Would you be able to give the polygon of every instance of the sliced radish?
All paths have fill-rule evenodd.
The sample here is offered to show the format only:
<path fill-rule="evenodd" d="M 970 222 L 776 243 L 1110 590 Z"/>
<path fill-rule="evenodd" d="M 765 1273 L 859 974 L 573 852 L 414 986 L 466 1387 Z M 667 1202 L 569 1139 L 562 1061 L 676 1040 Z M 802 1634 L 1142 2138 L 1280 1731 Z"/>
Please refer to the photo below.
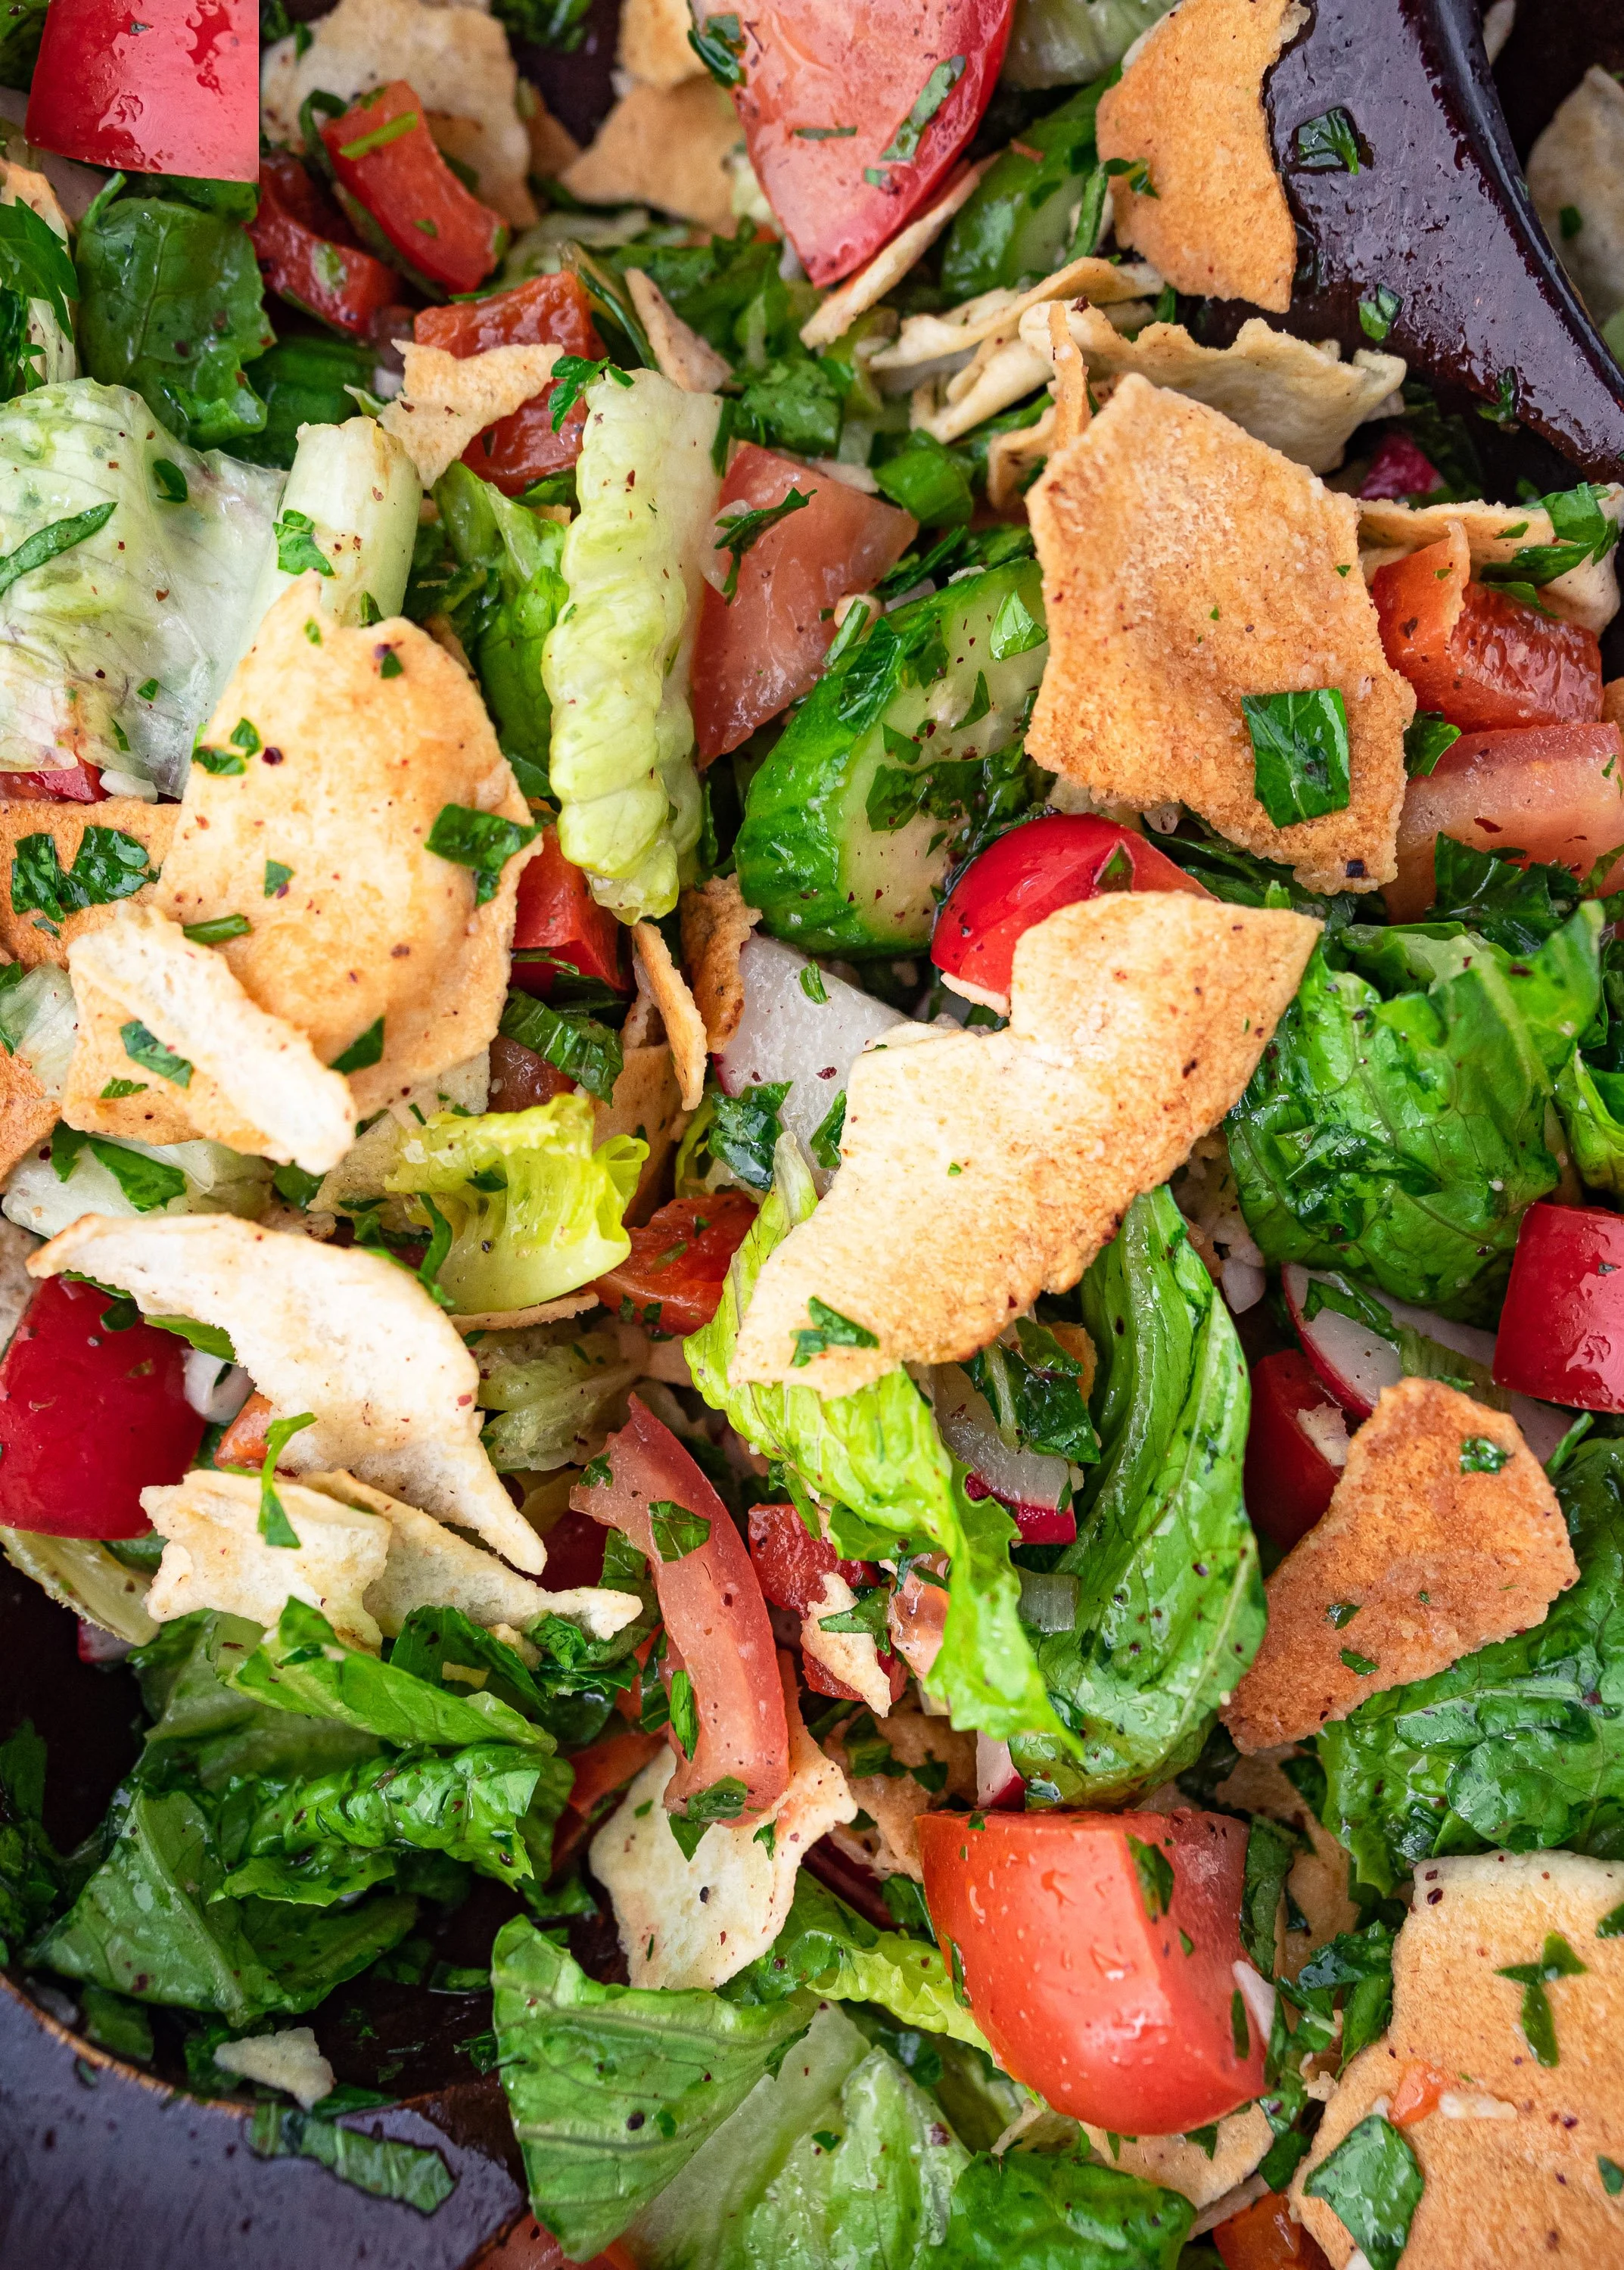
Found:
<path fill-rule="evenodd" d="M 1021 1777 L 1013 1765 L 1009 1744 L 979 1733 L 976 1738 L 976 1803 L 981 1809 L 1019 1809 L 1024 1802 L 1025 1785 Z"/>
<path fill-rule="evenodd" d="M 1065 1459 L 1006 1445 L 999 1435 L 989 1405 L 960 1365 L 938 1366 L 932 1378 L 938 1426 L 949 1450 L 970 1469 L 969 1495 L 996 1496 L 1013 1515 L 1024 1543 L 1070 1542 L 1077 1534 L 1069 1497 L 1070 1469 Z"/>

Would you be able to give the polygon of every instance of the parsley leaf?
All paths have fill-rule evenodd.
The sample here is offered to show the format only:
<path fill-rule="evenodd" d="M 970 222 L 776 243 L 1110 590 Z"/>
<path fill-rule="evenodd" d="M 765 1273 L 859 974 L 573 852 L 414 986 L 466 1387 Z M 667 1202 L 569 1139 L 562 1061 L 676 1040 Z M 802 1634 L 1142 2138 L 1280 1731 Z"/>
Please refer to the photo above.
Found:
<path fill-rule="evenodd" d="M 154 878 L 144 844 L 120 830 L 99 827 L 86 827 L 70 869 L 63 871 L 55 838 L 48 833 L 31 834 L 18 840 L 11 867 L 11 896 L 14 914 L 39 911 L 58 925 L 70 914 L 131 896 Z"/>
<path fill-rule="evenodd" d="M 846 1317 L 813 1295 L 807 1301 L 811 1325 L 795 1332 L 796 1351 L 790 1368 L 801 1368 L 832 1346 L 876 1348 L 879 1345 L 877 1336 L 858 1323 Z"/>
<path fill-rule="evenodd" d="M 897 128 L 889 145 L 880 152 L 880 162 L 909 162 L 916 156 L 924 129 L 936 115 L 963 74 L 968 57 L 958 54 L 937 64 L 927 78 L 904 121 Z"/>
<path fill-rule="evenodd" d="M 384 1046 L 384 1017 L 381 1015 L 341 1055 L 332 1060 L 330 1069 L 346 1074 L 369 1068 L 381 1061 Z"/>
<path fill-rule="evenodd" d="M 730 605 L 737 594 L 738 574 L 743 557 L 768 530 L 808 504 L 818 491 L 804 493 L 793 486 L 777 505 L 735 513 L 715 523 L 719 532 L 714 549 L 730 553 L 730 563 L 723 590 L 723 603 Z"/>
<path fill-rule="evenodd" d="M 567 414 L 589 386 L 601 377 L 608 376 L 623 388 L 634 384 L 631 376 L 606 357 L 597 360 L 572 355 L 562 355 L 555 362 L 552 372 L 551 424 L 552 432 L 559 433 Z"/>
<path fill-rule="evenodd" d="M 1406 775 L 1413 779 L 1430 776 L 1442 755 L 1460 737 L 1460 729 L 1434 712 L 1418 711 L 1403 736 Z"/>
<path fill-rule="evenodd" d="M 623 1068 L 623 1051 L 619 1034 L 582 1011 L 558 1009 L 538 997 L 515 990 L 508 991 L 499 1027 L 500 1033 L 556 1065 L 587 1092 L 605 1103 L 611 1100 Z"/>
<path fill-rule="evenodd" d="M 84 1133 L 59 1121 L 51 1136 L 51 1159 L 58 1179 L 67 1182 L 85 1149 L 113 1176 L 125 1198 L 139 1213 L 152 1211 L 185 1194 L 187 1180 L 181 1169 L 143 1151 L 110 1139 Z"/>
<path fill-rule="evenodd" d="M 484 812 L 455 804 L 443 805 L 425 840 L 429 852 L 474 871 L 476 907 L 484 906 L 495 895 L 505 864 L 515 853 L 532 842 L 539 831 L 536 825 L 522 825 L 495 813 Z"/>
<path fill-rule="evenodd" d="M 654 1542 L 663 1563 L 679 1560 L 701 1548 L 708 1540 L 711 1532 L 711 1520 L 671 1500 L 652 1500 L 648 1507 Z"/>
<path fill-rule="evenodd" d="M 260 1534 L 273 1547 L 299 1549 L 300 1541 L 286 1515 L 275 1487 L 275 1472 L 278 1458 L 291 1437 L 315 1423 L 315 1414 L 308 1413 L 273 1421 L 267 1428 L 265 1453 L 261 1470 L 258 1526 Z"/>
<path fill-rule="evenodd" d="M 1155 1922 L 1169 1911 L 1175 1885 L 1174 1869 L 1165 1851 L 1157 1846 L 1131 1835 L 1126 1839 L 1134 1865 L 1141 1901 L 1149 1921 Z"/>
<path fill-rule="evenodd" d="M 1420 2164 L 1406 2138 L 1381 2116 L 1373 2114 L 1358 2123 L 1304 2183 L 1308 2195 L 1324 2200 L 1342 2222 L 1374 2270 L 1397 2270 L 1408 2239 L 1411 2223 L 1425 2187 Z"/>
<path fill-rule="evenodd" d="M 189 1087 L 194 1068 L 191 1062 L 169 1049 L 139 1020 L 132 1020 L 121 1026 L 120 1035 L 125 1053 L 132 1062 L 181 1088 Z"/>
<path fill-rule="evenodd" d="M 1275 826 L 1281 827 L 1346 808 L 1352 797 L 1346 704 L 1339 689 L 1330 688 L 1242 698 L 1242 707 L 1254 753 L 1256 797 Z"/>
<path fill-rule="evenodd" d="M 1298 126 L 1295 136 L 1298 161 L 1304 170 L 1314 172 L 1339 170 L 1355 175 L 1361 170 L 1357 133 L 1348 111 L 1337 106 Z"/>
<path fill-rule="evenodd" d="M 335 572 L 331 563 L 322 552 L 314 537 L 315 523 L 311 516 L 290 508 L 272 526 L 278 544 L 278 568 L 283 574 L 296 575 L 313 569 L 324 577 L 331 578 Z"/>

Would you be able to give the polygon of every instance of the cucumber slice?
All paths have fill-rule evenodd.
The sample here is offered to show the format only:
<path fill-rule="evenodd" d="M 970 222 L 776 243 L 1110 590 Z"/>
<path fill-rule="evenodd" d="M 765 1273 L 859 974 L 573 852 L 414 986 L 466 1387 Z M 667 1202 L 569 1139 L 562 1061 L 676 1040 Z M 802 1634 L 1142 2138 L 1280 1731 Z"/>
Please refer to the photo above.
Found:
<path fill-rule="evenodd" d="M 1095 115 L 1101 94 L 1118 74 L 1113 71 L 1025 127 L 1017 140 L 997 159 L 953 221 L 941 259 L 941 286 L 951 305 L 999 286 L 1019 286 L 1049 274 L 1069 257 L 1086 177 L 1095 161 Z"/>
<path fill-rule="evenodd" d="M 735 855 L 745 902 L 762 910 L 767 931 L 812 952 L 907 953 L 929 941 L 939 891 L 979 794 L 981 760 L 1020 742 L 1048 653 L 1040 570 L 1029 559 L 968 577 L 879 621 L 812 690 L 751 783 Z"/>

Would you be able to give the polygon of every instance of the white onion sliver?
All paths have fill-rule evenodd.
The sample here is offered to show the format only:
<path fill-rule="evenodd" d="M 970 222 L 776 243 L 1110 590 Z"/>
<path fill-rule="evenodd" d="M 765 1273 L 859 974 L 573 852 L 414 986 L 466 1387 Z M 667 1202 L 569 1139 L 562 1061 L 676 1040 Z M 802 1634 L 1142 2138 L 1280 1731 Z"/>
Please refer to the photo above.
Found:
<path fill-rule="evenodd" d="M 190 1408 L 211 1424 L 228 1424 L 240 1412 L 252 1391 L 252 1381 L 246 1370 L 202 1349 L 189 1348 L 184 1361 L 184 1395 Z"/>
<path fill-rule="evenodd" d="M 1232 1974 L 1246 2004 L 1249 2014 L 1261 2039 L 1266 2043 L 1272 2030 L 1276 2003 L 1276 1989 L 1247 1961 L 1236 1960 L 1232 1966 Z"/>
<path fill-rule="evenodd" d="M 933 1376 L 933 1397 L 938 1427 L 946 1447 L 983 1482 L 990 1492 L 1006 1502 L 1052 1510 L 1058 1506 L 1071 1476 L 1065 1459 L 1006 1446 L 997 1433 L 990 1406 L 960 1365 L 938 1366 Z"/>

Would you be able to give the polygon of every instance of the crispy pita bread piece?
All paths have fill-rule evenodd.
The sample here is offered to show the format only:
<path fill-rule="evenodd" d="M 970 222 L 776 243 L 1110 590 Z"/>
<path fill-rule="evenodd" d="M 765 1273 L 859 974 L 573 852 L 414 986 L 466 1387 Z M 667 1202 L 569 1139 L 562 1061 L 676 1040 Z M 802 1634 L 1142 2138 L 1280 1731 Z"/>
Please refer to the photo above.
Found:
<path fill-rule="evenodd" d="M 64 1092 L 63 1114 L 71 1126 L 115 1134 L 128 1131 L 120 1115 L 155 1091 L 178 1106 L 193 1131 L 244 1152 L 324 1175 L 352 1149 L 357 1111 L 346 1079 L 322 1065 L 301 1030 L 256 1005 L 217 949 L 189 940 L 178 925 L 152 905 L 133 909 L 76 944 L 69 959 L 80 1010 L 79 1033 Z M 184 1073 L 170 1077 L 132 1055 L 129 1036 L 132 1022 L 183 1062 Z M 142 1093 L 122 1098 L 108 1091 L 138 1080 Z"/>
<path fill-rule="evenodd" d="M 476 908 L 474 871 L 428 849 L 427 838 L 444 807 L 456 806 L 529 826 L 530 816 L 475 686 L 426 633 L 403 619 L 352 629 L 323 619 L 313 643 L 312 576 L 289 588 L 268 615 L 252 649 L 234 672 L 204 740 L 228 750 L 245 723 L 255 746 L 241 774 L 212 774 L 194 764 L 156 903 L 181 925 L 239 914 L 250 928 L 216 949 L 257 1005 L 302 1030 L 324 1065 L 359 1053 L 348 1073 L 358 1116 L 370 1116 L 409 1086 L 468 1060 L 494 1037 L 504 998 L 523 849 L 507 859 L 493 897 Z"/>
<path fill-rule="evenodd" d="M 554 345 L 509 345 L 490 348 L 471 356 L 457 357 L 441 348 L 400 341 L 405 367 L 402 390 L 383 412 L 382 424 L 406 449 L 426 488 L 431 488 L 479 432 L 535 398 L 546 389 L 560 350 Z"/>
<path fill-rule="evenodd" d="M 869 263 L 829 293 L 801 327 L 802 344 L 813 352 L 837 340 L 860 315 L 874 307 L 901 281 L 968 199 L 993 159 L 990 159 L 956 173 L 926 210 L 896 234 Z"/>
<path fill-rule="evenodd" d="M 1299 980 L 1318 931 L 1306 918 L 1170 894 L 1111 894 L 1063 909 L 1025 933 L 1015 950 L 1010 1028 L 993 1035 L 928 1031 L 905 1043 L 892 1035 L 858 1057 L 849 1080 L 842 1170 L 817 1210 L 768 1257 L 740 1330 L 732 1382 L 780 1381 L 843 1396 L 904 1361 L 960 1362 L 986 1345 L 1043 1292 L 1067 1289 L 1116 1231 L 1133 1197 L 1159 1186 L 1239 1097 Z M 797 1364 L 812 1300 L 863 1330 L 864 1346 L 833 1345 Z"/>
<path fill-rule="evenodd" d="M 1405 2121 L 1402 2132 L 1418 2158 L 1425 2183 L 1403 2254 L 1404 2270 L 1509 2270 L 1553 2261 L 1602 2266 L 1620 2259 L 1622 2207 L 1604 2187 L 1603 2168 L 1624 2164 L 1624 1940 L 1598 1937 L 1598 1925 L 1624 1900 L 1624 1866 L 1560 1851 L 1499 1852 L 1420 1863 L 1413 1906 L 1394 1947 L 1394 2012 L 1387 2036 L 1359 2054 L 1341 2079 L 1292 2189 L 1293 2205 L 1338 2270 L 1353 2261 L 1353 2240 L 1327 2204 L 1305 2194 L 1305 2182 L 1362 2118 L 1401 2108 L 1400 2090 L 1435 2077 L 1447 2083 L 1434 2108 Z M 1532 2056 L 1519 2021 L 1524 1986 L 1498 1974 L 1506 1967 L 1540 1962 L 1549 1933 L 1560 1934 L 1585 1970 L 1546 1984 L 1560 2060 L 1547 2068 Z"/>
<path fill-rule="evenodd" d="M 363 1595 L 381 1580 L 390 1548 L 389 1525 L 372 1512 L 349 1508 L 310 1487 L 278 1480 L 276 1495 L 299 1539 L 298 1550 L 270 1543 L 258 1531 L 261 1486 L 257 1477 L 197 1469 L 173 1487 L 149 1487 L 141 1492 L 142 1507 L 166 1542 L 163 1558 L 146 1599 L 147 1613 L 159 1624 L 203 1608 L 245 1617 L 266 1628 L 275 1625 L 290 1597 L 320 1610 L 345 1643 L 376 1652 L 381 1645 L 380 1628 L 363 1603 Z"/>
<path fill-rule="evenodd" d="M 0 1048 L 0 1180 L 9 1176 L 14 1168 L 37 1146 L 48 1142 L 60 1113 L 59 1101 L 48 1094 L 32 1067 L 9 1050 Z"/>
<path fill-rule="evenodd" d="M 1261 2107 L 1253 2103 L 1216 2123 L 1216 2140 L 1210 2152 L 1204 2144 L 1187 2136 L 1113 2137 L 1086 2123 L 1080 2124 L 1101 2159 L 1125 2172 L 1180 2192 L 1200 2210 L 1212 2205 L 1251 2175 L 1269 2148 L 1272 2134 Z"/>
<path fill-rule="evenodd" d="M 731 185 L 726 161 L 742 137 L 738 122 L 729 98 L 705 73 L 671 88 L 633 85 L 605 118 L 591 145 L 560 176 L 568 193 L 590 204 L 645 204 L 716 231 L 732 227 Z"/>
<path fill-rule="evenodd" d="M 110 901 L 68 913 L 63 924 L 44 927 L 46 917 L 31 906 L 19 914 L 13 908 L 19 848 L 27 839 L 46 835 L 53 841 L 57 865 L 65 873 L 74 866 L 86 828 L 113 830 L 145 848 L 149 870 L 159 870 L 167 857 L 180 813 L 176 805 L 152 804 L 137 797 L 109 798 L 93 805 L 0 797 L 0 952 L 30 968 L 45 961 L 66 968 L 69 949 L 80 938 L 111 920 L 121 904 L 143 902 L 152 895 L 153 884 L 145 882 L 128 901 Z M 36 845 L 23 855 L 25 866 L 39 854 Z"/>
<path fill-rule="evenodd" d="M 617 58 L 619 68 L 638 83 L 659 88 L 670 88 L 702 73 L 705 69 L 688 36 L 694 21 L 686 0 L 624 0 L 619 17 Z"/>
<path fill-rule="evenodd" d="M 1599 326 L 1624 305 L 1624 90 L 1611 71 L 1594 63 L 1559 108 L 1534 145 L 1526 165 L 1529 191 L 1549 240 Z M 1562 224 L 1566 210 L 1577 214 L 1580 225 L 1570 235 Z"/>
<path fill-rule="evenodd" d="M 599 1147 L 613 1135 L 630 1135 L 648 1142 L 649 1149 L 636 1190 L 622 1218 L 632 1228 L 645 1222 L 659 1200 L 665 1168 L 687 1124 L 671 1047 L 663 1042 L 626 1047 L 622 1070 L 609 1102 L 597 1104 L 594 1117 L 594 1147 Z"/>
<path fill-rule="evenodd" d="M 883 1878 L 901 1873 L 923 1882 L 916 1825 L 921 1814 L 953 1798 L 974 1802 L 976 1786 L 975 1738 L 917 1710 L 897 1709 L 894 1713 L 876 1712 L 873 1735 L 888 1747 L 893 1762 L 910 1769 L 900 1775 L 879 1770 L 854 1775 L 848 1747 L 861 1748 L 855 1729 L 863 1722 L 849 1720 L 826 1741 L 827 1753 L 845 1770 L 853 1799 L 872 1826 L 843 1825 L 832 1831 L 832 1841 Z M 913 1768 L 925 1768 L 929 1783 L 915 1777 Z"/>
<path fill-rule="evenodd" d="M 633 926 L 634 961 L 638 987 L 653 1001 L 663 1020 L 683 1110 L 696 1109 L 702 1095 L 708 1057 L 706 1027 L 685 977 L 673 961 L 662 933 L 652 924 L 638 923 Z"/>
<path fill-rule="evenodd" d="M 1052 456 L 1027 499 L 1044 583 L 1051 649 L 1027 743 L 1037 761 L 1110 801 L 1144 810 L 1169 800 L 1187 804 L 1244 849 L 1293 866 L 1305 887 L 1368 891 L 1397 874 L 1396 836 L 1405 783 L 1402 735 L 1415 709 L 1413 690 L 1388 664 L 1359 563 L 1356 505 L 1213 410 L 1131 373 L 1082 434 Z M 1347 714 L 1351 796 L 1346 808 L 1279 828 L 1255 795 L 1255 761 L 1241 699 L 1318 687 L 1339 691 Z"/>
<path fill-rule="evenodd" d="M 514 1506 L 479 1445 L 478 1369 L 450 1323 L 412 1277 L 381 1256 L 270 1231 L 230 1215 L 112 1219 L 85 1214 L 30 1257 L 30 1274 L 43 1279 L 70 1269 L 132 1295 L 146 1315 L 188 1316 L 226 1330 L 241 1363 L 279 1418 L 314 1412 L 315 1423 L 291 1437 L 279 1463 L 294 1473 L 341 1470 L 476 1534 L 519 1569 L 539 1575 L 546 1558 L 539 1538 Z"/>
<path fill-rule="evenodd" d="M 1284 1762 L 1296 1752 L 1285 1748 L 1243 1757 L 1214 1792 L 1220 1806 L 1264 1815 L 1296 1831 L 1303 1844 L 1287 1877 L 1287 1888 L 1309 1928 L 1279 1932 L 1274 1975 L 1294 1978 L 1313 1953 L 1339 1934 L 1358 1928 L 1361 1912 L 1349 1897 L 1351 1856 L 1318 1820 L 1283 1769 Z"/>
<path fill-rule="evenodd" d="M 1556 1495 L 1514 1420 L 1437 1381 L 1411 1376 L 1384 1390 L 1370 1419 L 1355 1432 L 1327 1512 L 1268 1579 L 1268 1627 L 1257 1656 L 1221 1713 L 1238 1747 L 1248 1753 L 1299 1739 L 1349 1713 L 1373 1694 L 1431 1676 L 1475 1650 L 1531 1628 L 1578 1574 Z"/>
<path fill-rule="evenodd" d="M 896 338 L 873 356 L 870 367 L 879 372 L 904 372 L 960 353 L 997 333 L 1009 334 L 1019 329 L 1027 310 L 1060 299 L 1104 306 L 1155 297 L 1164 279 L 1146 263 L 1114 262 L 1096 256 L 1086 256 L 1072 261 L 1025 291 L 998 286 L 941 314 L 912 314 L 904 320 Z"/>
<path fill-rule="evenodd" d="M 702 886 L 683 892 L 680 902 L 680 924 L 684 961 L 690 973 L 694 1000 L 703 1021 L 708 1047 L 716 1053 L 724 1049 L 737 1029 L 745 1004 L 739 959 L 746 938 L 761 920 L 760 911 L 746 906 L 736 874 L 709 879 Z"/>
<path fill-rule="evenodd" d="M 657 367 L 662 375 L 685 391 L 698 393 L 717 390 L 731 375 L 731 367 L 712 346 L 676 314 L 665 296 L 645 270 L 634 267 L 626 271 L 627 288 L 653 348 Z"/>
<path fill-rule="evenodd" d="M 1138 250 L 1183 293 L 1243 300 L 1276 313 L 1288 310 L 1297 256 L 1295 229 L 1272 156 L 1264 100 L 1264 76 L 1309 15 L 1298 0 L 1186 0 L 1139 41 L 1118 84 L 1101 98 L 1096 121 L 1100 158 L 1148 165 L 1150 194 L 1135 193 L 1125 175 L 1112 183 L 1117 242 Z"/>
<path fill-rule="evenodd" d="M 1361 545 L 1368 578 L 1376 568 L 1460 531 L 1472 568 L 1510 561 L 1521 548 L 1549 545 L 1556 538 L 1550 514 L 1539 503 L 1506 507 L 1474 501 L 1413 507 L 1397 500 L 1359 500 Z M 1598 560 L 1587 560 L 1540 588 L 1541 603 L 1550 612 L 1600 635 L 1618 612 L 1620 599 L 1615 547 Z M 1624 516 L 1624 486 L 1612 482 L 1600 490 L 1599 508 L 1616 525 Z"/>

